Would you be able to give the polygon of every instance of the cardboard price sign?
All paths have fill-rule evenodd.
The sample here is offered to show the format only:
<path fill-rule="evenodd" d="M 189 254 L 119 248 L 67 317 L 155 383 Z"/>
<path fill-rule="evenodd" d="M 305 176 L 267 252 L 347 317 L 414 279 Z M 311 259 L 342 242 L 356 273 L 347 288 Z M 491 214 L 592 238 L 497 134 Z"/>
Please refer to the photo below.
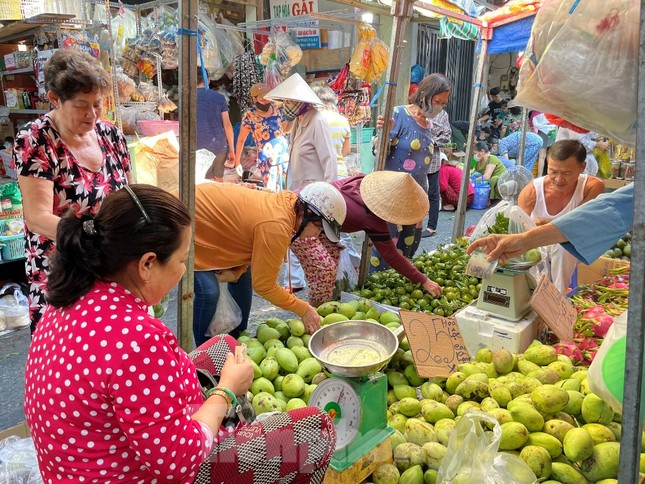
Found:
<path fill-rule="evenodd" d="M 457 370 L 457 365 L 471 360 L 470 356 L 458 327 L 457 322 L 454 318 L 447 318 L 428 313 L 421 313 L 401 310 L 400 314 L 402 323 L 405 329 L 417 372 L 422 378 L 439 377 L 448 377 Z"/>
<path fill-rule="evenodd" d="M 531 306 L 553 332 L 557 335 L 559 339 L 572 341 L 573 337 L 573 328 L 577 319 L 577 312 L 570 302 L 566 299 L 549 279 L 546 275 L 543 275 L 537 285 L 529 302 Z"/>

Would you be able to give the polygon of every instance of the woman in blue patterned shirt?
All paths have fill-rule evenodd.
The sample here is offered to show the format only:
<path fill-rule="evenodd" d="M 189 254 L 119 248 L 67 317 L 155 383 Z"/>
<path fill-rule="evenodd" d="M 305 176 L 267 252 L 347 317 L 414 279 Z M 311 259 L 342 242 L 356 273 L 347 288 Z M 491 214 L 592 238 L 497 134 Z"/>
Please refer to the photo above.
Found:
<path fill-rule="evenodd" d="M 433 126 L 432 120 L 442 112 L 448 101 L 451 89 L 451 83 L 443 74 L 434 73 L 424 78 L 419 84 L 418 91 L 410 98 L 411 104 L 394 107 L 389 134 L 390 146 L 384 169 L 409 173 L 427 192 L 428 188 L 428 174 L 434 174 L 438 184 L 438 172 L 440 165 L 439 155 L 435 157 L 435 143 L 432 136 Z M 422 219 L 415 225 L 403 226 L 399 233 L 397 226 L 390 226 L 393 238 L 398 238 L 397 246 L 406 257 L 413 257 L 419 245 L 422 232 Z M 385 123 L 382 116 L 378 116 L 377 129 L 382 129 Z M 430 207 L 431 213 L 434 207 Z"/>

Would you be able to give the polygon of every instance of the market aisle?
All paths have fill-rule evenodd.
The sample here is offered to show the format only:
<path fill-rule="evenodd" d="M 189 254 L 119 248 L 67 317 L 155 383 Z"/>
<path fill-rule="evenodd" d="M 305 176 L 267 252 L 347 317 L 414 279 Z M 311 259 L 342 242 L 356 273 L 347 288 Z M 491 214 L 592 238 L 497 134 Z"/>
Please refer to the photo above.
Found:
<path fill-rule="evenodd" d="M 30 341 L 30 334 L 28 328 L 0 335 L 0 362 L 2 378 L 0 378 L 0 395 L 2 399 L 0 406 L 0 429 L 8 428 L 17 424 L 24 420 L 23 406 L 24 382 L 24 373 L 25 363 Z M 433 237 L 422 239 L 420 250 L 432 251 L 438 244 L 450 242 L 454 220 L 454 213 L 448 212 L 440 212 L 437 235 Z M 249 327 L 253 327 L 257 322 L 271 317 L 290 318 L 291 314 L 268 303 L 263 299 L 254 294 L 252 308 L 249 321 Z M 169 308 L 163 320 L 175 333 L 177 328 L 176 313 L 176 291 L 172 291 L 169 303 Z M 485 211 L 475 210 L 468 210 L 466 214 L 466 227 L 477 223 Z M 360 250 L 362 236 L 355 239 L 356 249 Z M 306 290 L 298 294 L 298 297 L 307 298 Z"/>

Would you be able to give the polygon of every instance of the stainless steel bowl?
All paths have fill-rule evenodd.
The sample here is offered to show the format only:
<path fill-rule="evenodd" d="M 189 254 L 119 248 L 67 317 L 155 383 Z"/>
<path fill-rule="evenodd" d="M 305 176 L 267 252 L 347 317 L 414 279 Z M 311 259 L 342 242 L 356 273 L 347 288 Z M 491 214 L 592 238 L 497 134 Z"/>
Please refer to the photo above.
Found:
<path fill-rule="evenodd" d="M 377 323 L 366 321 L 351 320 L 331 324 L 322 327 L 313 334 L 309 342 L 309 351 L 331 374 L 347 377 L 360 377 L 372 374 L 382 369 L 390 360 L 398 348 L 398 340 L 396 335 L 388 328 Z M 367 349 L 371 352 L 377 351 L 379 360 L 369 364 L 354 366 L 350 363 L 341 365 L 328 360 L 328 355 L 338 349 L 356 350 Z"/>

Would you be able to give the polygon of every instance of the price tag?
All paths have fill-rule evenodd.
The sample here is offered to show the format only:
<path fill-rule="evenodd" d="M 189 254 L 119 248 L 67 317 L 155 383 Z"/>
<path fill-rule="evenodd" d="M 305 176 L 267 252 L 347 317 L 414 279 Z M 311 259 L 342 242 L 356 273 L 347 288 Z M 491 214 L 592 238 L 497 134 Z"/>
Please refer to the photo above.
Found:
<path fill-rule="evenodd" d="M 535 311 L 544 321 L 549 328 L 562 340 L 573 341 L 573 328 L 577 320 L 577 313 L 575 309 L 571 304 L 561 293 L 545 274 L 543 275 L 537 285 L 529 302 L 531 306 Z"/>
<path fill-rule="evenodd" d="M 438 377 L 448 377 L 457 370 L 457 365 L 471 360 L 470 356 L 458 327 L 457 322 L 454 318 L 447 318 L 428 313 L 421 313 L 401 310 L 400 314 L 418 374 L 423 378 Z"/>

